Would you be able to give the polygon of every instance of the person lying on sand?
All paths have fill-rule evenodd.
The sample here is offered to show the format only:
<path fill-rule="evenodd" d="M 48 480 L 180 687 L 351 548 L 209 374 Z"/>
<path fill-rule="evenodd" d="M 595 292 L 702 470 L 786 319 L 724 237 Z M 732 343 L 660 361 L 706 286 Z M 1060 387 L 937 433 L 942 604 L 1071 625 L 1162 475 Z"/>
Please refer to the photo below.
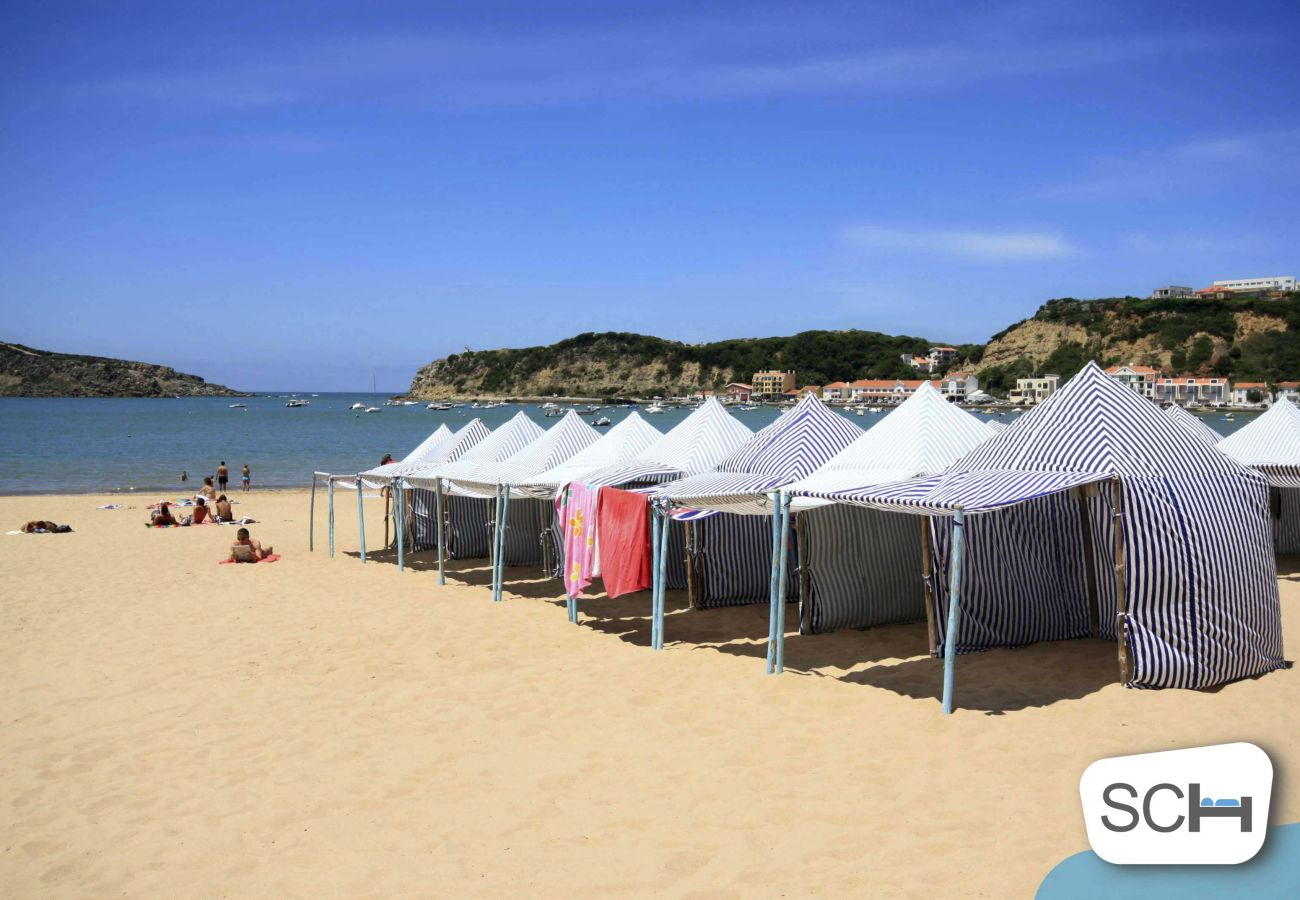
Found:
<path fill-rule="evenodd" d="M 216 522 L 228 522 L 233 521 L 233 515 L 232 506 L 225 494 L 221 494 L 218 498 L 215 507 Z"/>
<path fill-rule="evenodd" d="M 263 546 L 259 541 L 252 539 L 247 528 L 241 527 L 237 533 L 235 542 L 231 547 L 231 551 L 228 561 L 233 562 L 251 562 L 265 559 L 273 554 L 273 548 Z"/>
<path fill-rule="evenodd" d="M 23 533 L 67 533 L 73 530 L 68 525 L 60 525 L 52 521 L 39 520 L 26 522 L 20 529 Z"/>

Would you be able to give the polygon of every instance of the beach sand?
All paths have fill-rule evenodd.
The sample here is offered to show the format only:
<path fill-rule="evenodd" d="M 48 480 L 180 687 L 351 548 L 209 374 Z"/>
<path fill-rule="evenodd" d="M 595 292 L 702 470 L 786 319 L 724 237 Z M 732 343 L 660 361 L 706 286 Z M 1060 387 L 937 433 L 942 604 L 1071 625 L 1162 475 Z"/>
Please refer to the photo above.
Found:
<path fill-rule="evenodd" d="M 254 493 L 236 509 L 261 521 L 252 531 L 284 555 L 274 565 L 220 566 L 233 531 L 223 527 L 147 530 L 143 497 L 0 497 L 0 522 L 7 531 L 34 517 L 68 522 L 76 534 L 1 537 L 0 774 L 4 850 L 0 881 L 9 897 L 280 897 L 585 895 L 654 892 L 682 896 L 1029 896 L 1056 862 L 1087 847 L 1076 784 L 1086 765 L 1101 757 L 1238 740 L 1254 741 L 1270 753 L 1277 773 L 1271 819 L 1275 824 L 1300 820 L 1300 671 L 1286 670 L 1207 692 L 1127 690 L 1119 686 L 1114 644 L 1075 640 L 960 657 L 955 716 L 940 715 L 941 663 L 925 656 L 925 629 L 916 625 L 787 640 L 787 674 L 764 676 L 766 606 L 691 613 L 671 594 L 664 653 L 649 651 L 648 595 L 581 602 L 582 628 L 569 624 L 553 584 L 511 568 L 505 603 L 491 603 L 484 562 L 454 563 L 447 586 L 439 589 L 427 553 L 401 574 L 386 553 L 363 566 L 356 557 L 356 505 L 351 495 L 340 503 L 338 556 L 327 558 L 323 498 L 317 507 L 316 553 L 307 554 L 307 493 Z M 1287 654 L 1300 650 L 1300 565 L 1281 563 Z M 372 547 L 382 534 L 380 501 L 366 502 Z M 96 511 L 106 501 L 135 509 Z"/>

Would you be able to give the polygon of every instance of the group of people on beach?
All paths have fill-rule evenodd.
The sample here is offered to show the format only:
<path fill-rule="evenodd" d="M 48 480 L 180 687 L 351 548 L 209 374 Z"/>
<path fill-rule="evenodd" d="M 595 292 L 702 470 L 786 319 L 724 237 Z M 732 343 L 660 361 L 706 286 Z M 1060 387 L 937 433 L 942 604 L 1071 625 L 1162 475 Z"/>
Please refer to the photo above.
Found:
<path fill-rule="evenodd" d="M 223 459 L 216 468 L 215 479 L 222 493 L 226 491 L 229 479 L 229 470 L 226 463 Z M 251 487 L 251 472 L 250 467 L 246 462 L 242 467 L 242 492 L 248 492 Z M 183 470 L 180 477 L 182 483 L 189 482 L 188 470 Z M 204 478 L 205 486 L 211 487 L 213 482 L 213 476 Z"/>
<path fill-rule="evenodd" d="M 151 515 L 149 525 L 153 527 L 183 527 L 208 523 L 232 523 L 236 521 L 231 502 L 226 493 L 229 480 L 229 469 L 223 459 L 217 467 L 215 476 L 205 476 L 202 485 L 193 496 L 193 512 L 178 518 L 169 502 L 161 502 Z M 247 527 L 239 527 L 226 562 L 258 562 L 273 556 L 273 549 L 252 538 Z M 251 470 L 246 462 L 242 467 L 242 492 L 250 491 Z M 182 471 L 181 482 L 188 482 L 188 471 Z"/>

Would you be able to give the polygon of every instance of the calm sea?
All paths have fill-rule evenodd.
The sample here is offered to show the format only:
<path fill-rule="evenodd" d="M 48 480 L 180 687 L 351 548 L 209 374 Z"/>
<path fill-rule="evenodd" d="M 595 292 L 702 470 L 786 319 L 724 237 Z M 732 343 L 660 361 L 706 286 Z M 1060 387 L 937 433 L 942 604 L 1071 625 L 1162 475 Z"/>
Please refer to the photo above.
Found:
<path fill-rule="evenodd" d="M 377 464 L 386 452 L 400 459 L 443 422 L 454 430 L 477 416 L 494 429 L 522 409 L 544 426 L 553 424 L 536 404 L 506 406 L 490 410 L 458 409 L 438 412 L 419 406 L 383 407 L 384 394 L 298 394 L 311 401 L 309 407 L 285 408 L 286 397 L 150 399 L 0 398 L 0 494 L 178 490 L 182 470 L 189 473 L 191 489 L 224 460 L 231 472 L 231 487 L 238 489 L 239 470 L 246 462 L 251 468 L 254 487 L 306 487 L 313 470 L 350 474 Z M 734 414 L 754 430 L 776 419 L 777 409 L 762 408 Z M 1238 412 L 1231 423 L 1218 414 L 1203 417 L 1214 429 L 1226 434 L 1254 418 Z M 688 410 L 669 410 L 646 420 L 665 431 L 687 415 Z M 362 414 L 347 407 L 356 402 L 383 408 L 380 414 Z M 851 416 L 864 429 L 882 420 L 884 415 Z M 617 424 L 629 411 L 613 407 L 600 412 Z M 1009 413 L 997 417 L 1010 424 L 1018 416 Z M 229 406 L 236 401 L 248 404 L 243 410 Z"/>

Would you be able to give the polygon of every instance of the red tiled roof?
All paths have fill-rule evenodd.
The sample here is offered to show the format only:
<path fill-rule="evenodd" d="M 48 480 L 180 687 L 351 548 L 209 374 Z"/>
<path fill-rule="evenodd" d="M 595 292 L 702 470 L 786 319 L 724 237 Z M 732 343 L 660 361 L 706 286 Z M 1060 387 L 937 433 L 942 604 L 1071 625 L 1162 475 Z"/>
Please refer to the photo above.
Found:
<path fill-rule="evenodd" d="M 1267 387 L 1266 383 L 1256 382 L 1235 382 L 1234 387 L 1238 389 L 1263 389 Z"/>
<path fill-rule="evenodd" d="M 841 381 L 837 381 L 824 385 L 825 389 L 839 388 L 843 388 L 850 387 L 848 383 Z"/>
<path fill-rule="evenodd" d="M 1279 382 L 1274 385 L 1278 388 L 1282 388 L 1293 389 L 1300 388 L 1300 382 L 1294 381 L 1288 381 L 1286 382 Z"/>
<path fill-rule="evenodd" d="M 864 380 L 853 381 L 850 387 L 864 389 L 892 389 L 896 386 L 896 382 L 892 380 Z"/>

